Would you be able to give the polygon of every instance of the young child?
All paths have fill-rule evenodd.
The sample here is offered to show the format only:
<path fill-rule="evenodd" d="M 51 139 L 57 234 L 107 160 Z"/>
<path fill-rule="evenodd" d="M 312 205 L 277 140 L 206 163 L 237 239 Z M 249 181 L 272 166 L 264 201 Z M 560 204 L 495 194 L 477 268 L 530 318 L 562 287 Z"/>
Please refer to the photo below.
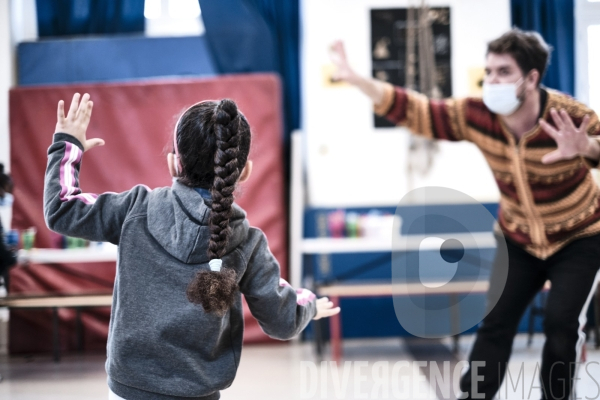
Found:
<path fill-rule="evenodd" d="M 105 143 L 100 139 L 85 139 L 93 105 L 88 94 L 75 94 L 66 118 L 63 100 L 58 103 L 58 117 L 53 144 L 49 147 L 44 196 L 44 212 L 47 226 L 60 234 L 119 244 L 118 259 L 108 340 L 106 365 L 111 398 L 132 400 L 177 399 L 220 399 L 219 391 L 230 386 L 236 374 L 242 347 L 243 327 L 242 292 L 252 313 L 268 336 L 283 340 L 290 339 L 302 331 L 311 320 L 334 315 L 341 311 L 325 298 L 318 299 L 307 289 L 294 290 L 280 275 L 279 264 L 270 251 L 264 233 L 248 224 L 245 212 L 235 204 L 233 194 L 237 184 L 248 180 L 252 170 L 252 162 L 248 160 L 251 138 L 249 123 L 232 100 L 199 102 L 185 111 L 175 127 L 174 153 L 167 156 L 169 170 L 175 179 L 172 186 L 152 190 L 140 185 L 122 193 L 91 194 L 80 191 L 78 179 L 83 152 Z"/>

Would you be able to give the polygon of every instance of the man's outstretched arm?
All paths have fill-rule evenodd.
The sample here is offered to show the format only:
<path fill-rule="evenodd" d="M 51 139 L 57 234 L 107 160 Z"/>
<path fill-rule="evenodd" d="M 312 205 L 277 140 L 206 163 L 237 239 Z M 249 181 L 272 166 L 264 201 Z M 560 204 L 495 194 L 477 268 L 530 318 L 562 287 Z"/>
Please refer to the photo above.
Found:
<path fill-rule="evenodd" d="M 337 68 L 332 78 L 339 81 L 344 81 L 356 87 L 373 101 L 375 113 L 386 118 L 397 125 L 407 126 L 414 134 L 433 139 L 442 139 L 454 141 L 467 139 L 464 120 L 464 116 L 461 111 L 456 99 L 430 99 L 426 96 L 417 92 L 394 86 L 388 83 L 371 78 L 361 76 L 354 71 L 348 62 L 342 41 L 337 41 L 330 48 L 331 59 Z"/>

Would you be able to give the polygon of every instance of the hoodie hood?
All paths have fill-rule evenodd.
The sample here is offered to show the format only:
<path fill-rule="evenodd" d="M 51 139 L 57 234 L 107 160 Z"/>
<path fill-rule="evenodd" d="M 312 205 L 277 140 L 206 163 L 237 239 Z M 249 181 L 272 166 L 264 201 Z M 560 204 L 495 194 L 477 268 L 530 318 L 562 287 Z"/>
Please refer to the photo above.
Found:
<path fill-rule="evenodd" d="M 209 261 L 208 250 L 210 231 L 208 224 L 211 210 L 211 200 L 205 199 L 193 189 L 175 181 L 171 188 L 160 188 L 151 192 L 148 204 L 148 228 L 150 233 L 163 248 L 168 253 L 182 262 L 190 264 L 205 263 Z M 249 227 L 245 211 L 234 203 L 232 207 L 233 211 L 229 224 L 232 230 L 226 252 L 229 253 L 243 242 L 247 236 Z M 166 207 L 166 203 L 171 205 Z"/>

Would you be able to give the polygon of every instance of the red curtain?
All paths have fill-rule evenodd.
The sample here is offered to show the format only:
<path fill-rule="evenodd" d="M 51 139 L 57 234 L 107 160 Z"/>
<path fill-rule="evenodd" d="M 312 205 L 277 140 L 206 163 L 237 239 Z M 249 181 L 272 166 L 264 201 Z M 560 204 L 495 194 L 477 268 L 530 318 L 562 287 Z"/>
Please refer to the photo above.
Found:
<path fill-rule="evenodd" d="M 46 228 L 43 218 L 43 182 L 48 150 L 56 122 L 57 101 L 64 99 L 67 108 L 74 93 L 90 93 L 94 107 L 87 138 L 102 137 L 107 144 L 85 154 L 80 177 L 82 190 L 88 192 L 124 191 L 141 182 L 152 188 L 171 185 L 171 180 L 166 163 L 166 153 L 172 149 L 172 132 L 179 113 L 193 103 L 209 99 L 232 98 L 251 123 L 253 139 L 250 157 L 254 163 L 252 178 L 240 188 L 236 202 L 247 211 L 250 224 L 258 227 L 266 233 L 272 251 L 279 261 L 285 277 L 287 269 L 287 224 L 283 174 L 281 85 L 276 75 L 266 74 L 227 76 L 208 79 L 151 81 L 121 84 L 90 84 L 12 89 L 10 98 L 11 171 L 15 184 L 12 226 L 17 229 L 37 227 L 36 248 L 54 247 L 55 235 Z M 115 263 L 43 265 L 18 266 L 11 271 L 10 292 L 14 293 L 32 293 L 96 291 L 111 288 L 115 273 Z M 10 324 L 10 349 L 12 353 L 50 351 L 51 347 L 51 313 L 47 310 L 12 312 Z M 91 350 L 104 349 L 107 337 L 109 310 L 100 308 L 83 312 L 85 348 Z M 75 347 L 74 310 L 60 310 L 61 348 L 68 351 Z M 269 340 L 246 309 L 245 342 Z"/>

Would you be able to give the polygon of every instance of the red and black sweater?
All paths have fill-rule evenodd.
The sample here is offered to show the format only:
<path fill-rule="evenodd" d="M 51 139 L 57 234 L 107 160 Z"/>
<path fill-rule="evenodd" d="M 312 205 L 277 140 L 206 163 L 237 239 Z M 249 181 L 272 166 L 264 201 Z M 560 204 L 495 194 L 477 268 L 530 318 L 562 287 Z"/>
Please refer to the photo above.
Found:
<path fill-rule="evenodd" d="M 582 157 L 578 157 L 548 165 L 541 162 L 542 156 L 556 149 L 556 142 L 537 125 L 518 141 L 508 130 L 497 115 L 488 110 L 481 98 L 469 98 L 434 100 L 416 92 L 387 84 L 383 102 L 375 106 L 375 112 L 402 126 L 406 126 L 414 133 L 425 137 L 455 141 L 466 140 L 474 143 L 481 150 L 493 173 L 501 194 L 499 213 L 499 225 L 506 237 L 525 248 L 528 252 L 541 259 L 547 258 L 575 239 L 600 233 L 600 191 L 590 171 L 596 164 Z M 549 112 L 550 108 L 565 109 L 578 126 L 586 114 L 590 114 L 591 120 L 588 130 L 590 136 L 600 136 L 600 121 L 592 110 L 568 96 L 556 91 L 546 89 L 547 97 L 541 118 L 554 125 Z"/>

